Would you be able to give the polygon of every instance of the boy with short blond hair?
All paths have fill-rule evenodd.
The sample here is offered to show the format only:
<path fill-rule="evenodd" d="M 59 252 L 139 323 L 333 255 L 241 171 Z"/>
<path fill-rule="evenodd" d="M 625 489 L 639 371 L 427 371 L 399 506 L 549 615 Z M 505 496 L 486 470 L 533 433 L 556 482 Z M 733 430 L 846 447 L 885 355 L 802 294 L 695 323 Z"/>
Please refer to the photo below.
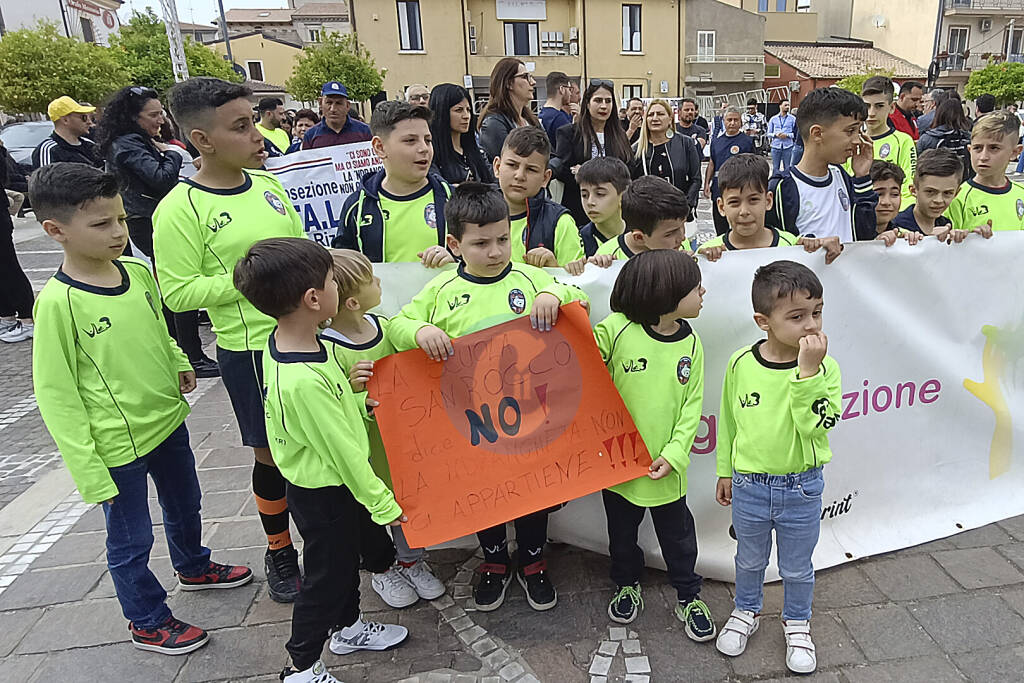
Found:
<path fill-rule="evenodd" d="M 976 122 L 971 132 L 971 163 L 976 172 L 975 176 L 962 184 L 946 213 L 952 222 L 954 229 L 968 232 L 987 224 L 995 231 L 1024 229 L 1024 185 L 1010 180 L 1004 172 L 1013 157 L 1021 152 L 1021 146 L 1018 142 L 1019 121 L 1015 115 L 1006 111 L 998 111 L 984 116 Z"/>

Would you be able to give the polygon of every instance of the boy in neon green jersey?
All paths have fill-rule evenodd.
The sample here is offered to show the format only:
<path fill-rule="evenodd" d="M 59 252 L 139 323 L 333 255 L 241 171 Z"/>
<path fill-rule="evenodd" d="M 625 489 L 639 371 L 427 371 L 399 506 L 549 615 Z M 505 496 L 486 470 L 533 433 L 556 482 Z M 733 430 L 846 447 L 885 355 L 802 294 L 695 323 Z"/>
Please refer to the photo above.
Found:
<path fill-rule="evenodd" d="M 613 313 L 594 328 L 598 346 L 615 384 L 653 458 L 649 474 L 602 491 L 608 526 L 611 578 L 618 587 L 608 607 L 609 618 L 620 623 L 632 623 L 643 604 L 639 581 L 643 568 L 643 553 L 637 544 L 637 529 L 649 509 L 671 582 L 679 597 L 674 611 L 692 641 L 707 642 L 717 633 L 708 606 L 698 597 L 703 578 L 696 573 L 697 541 L 693 518 L 686 504 L 687 472 L 692 444 L 700 423 L 703 394 L 703 350 L 699 338 L 685 319 L 698 316 L 705 291 L 700 282 L 700 272 L 691 255 L 675 250 L 656 250 L 639 254 L 623 266 L 615 282 L 610 302 Z"/>
<path fill-rule="evenodd" d="M 770 168 L 766 159 L 759 155 L 741 154 L 732 157 L 724 162 L 719 170 L 718 179 L 719 196 L 717 200 L 719 212 L 728 220 L 729 231 L 702 244 L 697 251 L 711 261 L 717 261 L 725 251 L 781 246 L 790 246 L 800 243 L 800 238 L 788 232 L 765 226 L 765 216 L 772 206 L 773 197 L 768 188 Z"/>
<path fill-rule="evenodd" d="M 542 191 L 550 179 L 552 171 L 548 168 L 550 141 L 544 130 L 534 126 L 525 126 L 514 129 L 506 138 L 499 157 L 494 160 L 494 172 L 510 212 L 512 261 L 540 267 L 566 266 L 572 274 L 582 273 L 584 253 L 579 231 L 568 209 L 546 198 Z"/>
<path fill-rule="evenodd" d="M 758 629 L 763 597 L 763 582 L 771 548 L 773 527 L 778 541 L 779 568 L 785 592 L 782 616 L 787 645 L 786 664 L 795 673 L 811 673 L 816 667 L 816 652 L 810 634 L 811 603 L 813 598 L 814 572 L 811 557 L 819 536 L 823 481 L 822 466 L 832 459 L 827 433 L 839 422 L 842 383 L 838 364 L 827 353 L 827 338 L 821 330 L 822 285 L 809 268 L 791 261 L 777 261 L 757 269 L 752 288 L 755 324 L 767 333 L 767 338 L 734 353 L 726 369 L 718 428 L 716 500 L 722 505 L 732 505 L 732 520 L 737 540 L 735 608 L 716 641 L 718 650 L 731 657 L 743 654 L 749 637 Z"/>
<path fill-rule="evenodd" d="M 154 249 L 158 276 L 167 306 L 174 312 L 207 308 L 217 339 L 217 359 L 241 434 L 242 444 L 254 448 L 253 491 L 269 546 L 264 559 L 271 599 L 281 602 L 294 601 L 301 582 L 297 554 L 291 542 L 284 481 L 275 465 L 268 446 L 263 417 L 261 353 L 274 321 L 254 308 L 233 285 L 231 273 L 235 264 L 252 244 L 261 239 L 286 236 L 304 237 L 302 222 L 278 180 L 269 172 L 258 170 L 265 156 L 263 138 L 252 122 L 248 87 L 210 78 L 194 78 L 174 86 L 169 93 L 169 107 L 184 132 L 203 158 L 201 169 L 191 178 L 180 182 L 159 204 L 154 214 Z"/>
<path fill-rule="evenodd" d="M 653 249 L 690 250 L 685 241 L 685 223 L 690 210 L 685 194 L 672 184 L 657 176 L 644 176 L 632 182 L 622 195 L 621 205 L 622 217 L 625 224 L 624 232 L 614 239 L 610 239 L 599 246 L 594 256 L 589 258 L 588 262 L 603 267 L 609 267 L 613 260 L 628 259 L 640 252 Z"/>
<path fill-rule="evenodd" d="M 582 291 L 559 283 L 543 270 L 524 264 L 512 263 L 508 207 L 500 191 L 485 185 L 467 182 L 457 187 L 448 206 L 448 247 L 463 260 L 456 270 L 449 270 L 435 277 L 390 323 L 389 332 L 398 351 L 421 347 L 433 360 L 444 361 L 453 353 L 451 337 L 460 336 L 528 314 L 534 328 L 541 332 L 549 331 L 556 322 L 560 305 L 575 300 L 588 301 Z M 520 562 L 517 578 L 526 591 L 529 603 L 536 611 L 555 607 L 557 594 L 547 575 L 542 553 L 546 540 L 548 510 L 542 510 L 515 520 Z M 493 611 L 502 604 L 511 576 L 505 524 L 478 532 L 484 556 L 480 580 L 474 590 L 475 607 L 482 611 Z"/>
<path fill-rule="evenodd" d="M 175 655 L 190 652 L 208 643 L 208 632 L 174 619 L 166 603 L 166 593 L 147 565 L 154 538 L 148 503 L 147 474 L 153 478 L 160 499 L 171 558 L 182 590 L 233 587 L 251 581 L 251 569 L 210 562 L 210 551 L 201 544 L 200 489 L 185 421 L 190 409 L 182 395 L 196 389 L 196 376 L 183 353 L 169 336 L 162 317 L 159 292 L 148 266 L 142 261 L 120 256 L 127 242 L 126 218 L 116 178 L 86 164 L 63 162 L 44 167 L 31 176 L 28 191 L 37 220 L 64 251 L 63 265 L 38 296 L 34 311 L 37 332 L 33 348 L 33 380 L 38 407 L 85 502 L 102 504 L 106 523 L 108 568 L 135 648 Z"/>
<path fill-rule="evenodd" d="M 381 285 L 368 258 L 358 251 L 331 249 L 339 295 L 338 310 L 320 336 L 331 357 L 361 391 L 365 391 L 365 384 L 371 375 L 374 362 L 396 351 L 387 333 L 389 321 L 386 317 L 368 312 L 381 304 Z M 371 585 L 385 603 L 394 608 L 408 607 L 421 599 L 434 600 L 445 592 L 444 586 L 433 574 L 424 560 L 425 550 L 421 548 L 410 548 L 401 527 L 391 527 L 395 547 L 383 527 L 370 524 L 361 538 L 364 567 L 373 573 Z M 392 482 L 380 431 L 375 421 L 369 421 L 367 425 L 370 449 L 370 461 L 375 473 L 392 489 Z M 383 555 L 388 556 L 384 562 L 376 560 Z"/>
<path fill-rule="evenodd" d="M 971 132 L 971 162 L 977 175 L 962 184 L 946 213 L 953 223 L 954 229 L 969 232 L 987 224 L 993 231 L 1024 230 L 1024 185 L 1009 180 L 1005 172 L 1010 160 L 1022 150 L 1018 142 L 1018 121 L 1014 115 L 1005 111 L 989 113 L 977 121 Z"/>
<path fill-rule="evenodd" d="M 338 313 L 339 296 L 331 257 L 324 248 L 304 238 L 266 239 L 253 245 L 234 268 L 233 282 L 255 308 L 278 321 L 268 338 L 263 358 L 266 426 L 275 460 L 287 482 L 287 502 L 304 541 L 303 558 L 306 575 L 293 609 L 290 638 L 286 646 L 294 666 L 281 672 L 284 683 L 337 683 L 319 660 L 326 640 L 330 637 L 330 650 L 336 654 L 389 649 L 407 639 L 406 627 L 361 621 L 357 586 L 362 529 L 373 523 L 396 525 L 407 521 L 389 489 L 371 470 L 367 434 L 363 422 L 373 402 L 355 393 L 347 375 L 331 357 L 317 335 L 320 324 Z"/>
<path fill-rule="evenodd" d="M 895 128 L 888 118 L 895 109 L 894 99 L 895 89 L 891 79 L 884 76 L 874 76 L 866 79 L 862 87 L 862 99 L 867 106 L 866 131 L 872 140 L 875 159 L 896 163 L 904 171 L 904 181 L 901 187 L 901 210 L 914 202 L 910 187 L 915 174 L 917 158 L 916 143 L 910 135 Z M 852 174 L 852 160 L 848 160 L 844 165 L 845 170 Z"/>

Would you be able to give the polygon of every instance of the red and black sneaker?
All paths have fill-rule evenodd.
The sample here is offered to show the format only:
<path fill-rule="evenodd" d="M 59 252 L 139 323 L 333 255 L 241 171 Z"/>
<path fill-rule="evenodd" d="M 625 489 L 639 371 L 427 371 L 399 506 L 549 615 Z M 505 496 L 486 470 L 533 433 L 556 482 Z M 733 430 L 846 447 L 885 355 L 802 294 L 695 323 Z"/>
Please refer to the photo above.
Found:
<path fill-rule="evenodd" d="M 509 565 L 498 563 L 482 563 L 477 570 L 480 575 L 479 581 L 473 590 L 473 600 L 478 611 L 493 611 L 502 605 L 511 578 Z"/>
<path fill-rule="evenodd" d="M 179 584 L 182 590 L 190 591 L 210 589 L 231 588 L 246 584 L 252 580 L 253 576 L 252 570 L 245 566 L 226 565 L 210 561 L 203 574 L 193 577 L 188 577 L 178 574 Z"/>
<path fill-rule="evenodd" d="M 171 655 L 179 655 L 189 653 L 207 644 L 210 635 L 206 631 L 173 618 L 169 617 L 164 623 L 153 629 L 146 629 L 138 628 L 129 622 L 129 628 L 134 646 L 139 649 Z"/>
<path fill-rule="evenodd" d="M 517 579 L 525 590 L 529 604 L 534 610 L 541 611 L 553 608 L 557 603 L 557 592 L 546 575 L 546 561 L 542 559 L 529 565 L 520 568 L 517 572 Z"/>

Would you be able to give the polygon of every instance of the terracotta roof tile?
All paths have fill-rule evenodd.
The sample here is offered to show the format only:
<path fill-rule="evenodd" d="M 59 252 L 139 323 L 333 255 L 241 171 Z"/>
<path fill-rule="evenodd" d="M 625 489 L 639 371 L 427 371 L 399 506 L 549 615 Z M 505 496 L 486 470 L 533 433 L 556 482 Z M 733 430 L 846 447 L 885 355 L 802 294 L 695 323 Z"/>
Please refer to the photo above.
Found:
<path fill-rule="evenodd" d="M 764 48 L 766 52 L 813 78 L 841 78 L 874 70 L 891 71 L 896 78 L 923 78 L 927 75 L 925 69 L 877 48 L 864 46 L 844 46 L 807 43 L 790 43 L 766 42 Z"/>
<path fill-rule="evenodd" d="M 345 3 L 315 3 L 305 3 L 293 12 L 292 16 L 296 18 L 307 17 L 340 16 L 348 17 L 349 12 Z"/>

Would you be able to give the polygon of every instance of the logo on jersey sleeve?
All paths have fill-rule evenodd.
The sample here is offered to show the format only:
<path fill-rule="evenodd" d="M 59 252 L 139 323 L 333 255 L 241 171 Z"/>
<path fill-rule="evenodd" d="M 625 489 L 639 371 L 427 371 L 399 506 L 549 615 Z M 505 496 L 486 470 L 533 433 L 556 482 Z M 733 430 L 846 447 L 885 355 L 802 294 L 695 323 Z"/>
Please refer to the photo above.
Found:
<path fill-rule="evenodd" d="M 264 197 L 270 206 L 281 215 L 286 215 L 286 209 L 282 200 L 269 190 L 264 192 Z"/>
<path fill-rule="evenodd" d="M 508 303 L 510 308 L 514 313 L 519 314 L 523 313 L 525 311 L 527 302 L 525 294 L 519 289 L 517 288 L 510 291 L 508 297 Z"/>
<path fill-rule="evenodd" d="M 845 188 L 838 188 L 838 196 L 842 207 L 844 211 L 848 211 L 850 208 L 850 200 Z"/>
<path fill-rule="evenodd" d="M 729 149 L 729 151 L 731 155 L 735 155 L 739 153 L 740 149 L 738 145 L 732 145 Z"/>
<path fill-rule="evenodd" d="M 891 151 L 891 147 L 889 143 L 884 143 L 879 149 L 878 153 L 880 159 L 887 159 Z"/>
<path fill-rule="evenodd" d="M 151 309 L 154 313 L 159 321 L 160 315 L 158 309 L 154 301 L 152 294 L 147 290 L 145 293 L 145 297 Z"/>
<path fill-rule="evenodd" d="M 424 220 L 427 225 L 433 229 L 437 229 L 437 217 L 435 204 L 431 201 L 424 209 Z"/>
<path fill-rule="evenodd" d="M 684 355 L 678 362 L 676 370 L 678 382 L 683 385 L 687 384 L 690 378 L 692 361 L 690 357 Z"/>
<path fill-rule="evenodd" d="M 811 406 L 811 411 L 819 418 L 816 426 L 827 430 L 835 426 L 839 419 L 839 414 L 834 411 L 830 413 L 829 410 L 831 403 L 828 398 L 823 397 L 814 401 Z"/>
<path fill-rule="evenodd" d="M 1016 212 L 1019 219 L 1024 218 L 1024 199 L 1018 198 L 1016 201 Z"/>

